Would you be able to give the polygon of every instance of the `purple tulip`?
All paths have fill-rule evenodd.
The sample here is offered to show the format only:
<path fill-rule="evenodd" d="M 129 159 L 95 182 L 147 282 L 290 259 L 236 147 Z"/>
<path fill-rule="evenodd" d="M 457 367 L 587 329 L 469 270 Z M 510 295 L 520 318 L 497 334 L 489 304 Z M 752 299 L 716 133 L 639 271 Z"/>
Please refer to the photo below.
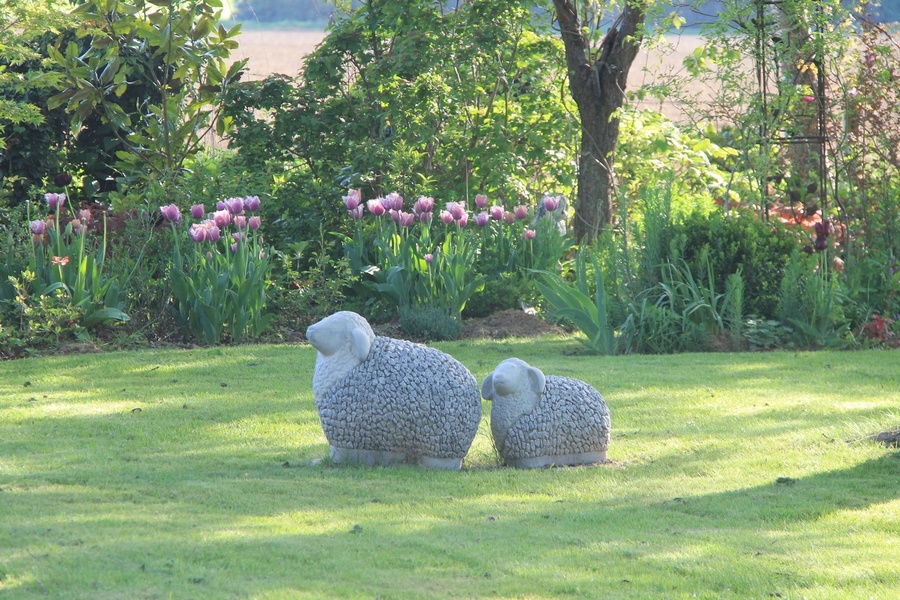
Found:
<path fill-rule="evenodd" d="M 189 229 L 189 236 L 193 241 L 198 243 L 206 241 L 208 238 L 208 231 L 206 227 L 202 224 L 192 224 Z"/>
<path fill-rule="evenodd" d="M 232 239 L 236 242 L 241 242 L 245 241 L 246 237 L 244 233 L 245 232 L 235 232 L 233 233 L 232 234 Z"/>
<path fill-rule="evenodd" d="M 229 198 L 224 201 L 226 207 L 229 212 L 233 215 L 238 215 L 242 214 L 244 210 L 244 206 L 243 199 L 238 197 Z"/>
<path fill-rule="evenodd" d="M 191 214 L 194 219 L 202 219 L 205 214 L 205 208 L 203 204 L 196 204 L 192 205 L 190 210 Z"/>
<path fill-rule="evenodd" d="M 433 260 L 433 254 L 431 253 L 426 253 L 424 256 L 424 260 L 428 263 L 430 264 Z"/>
<path fill-rule="evenodd" d="M 440 220 L 445 224 L 450 224 L 454 222 L 453 216 L 446 210 L 441 210 L 439 214 Z"/>
<path fill-rule="evenodd" d="M 227 206 L 224 201 L 218 201 L 216 204 L 216 210 L 218 211 L 227 210 Z"/>
<path fill-rule="evenodd" d="M 246 196 L 243 201 L 245 210 L 253 212 L 259 209 L 260 205 L 260 200 L 258 196 Z"/>
<path fill-rule="evenodd" d="M 166 206 L 159 207 L 160 212 L 164 220 L 171 222 L 177 222 L 181 220 L 181 214 L 179 209 L 174 203 Z"/>
<path fill-rule="evenodd" d="M 33 234 L 32 237 L 32 241 L 34 245 L 44 245 L 45 241 L 44 236 L 40 234 Z"/>
<path fill-rule="evenodd" d="M 347 210 L 348 214 L 352 219 L 357 220 L 361 219 L 364 213 L 364 204 L 360 204 L 353 208 Z M 253 218 L 256 218 L 251 216 L 251 223 Z"/>
<path fill-rule="evenodd" d="M 485 209 L 487 206 L 488 200 L 486 195 L 482 194 L 477 194 L 475 197 L 475 206 L 480 209 Z"/>
<path fill-rule="evenodd" d="M 400 217 L 400 212 L 397 210 L 392 209 L 388 211 L 391 218 L 395 223 L 399 223 Z"/>
<path fill-rule="evenodd" d="M 66 195 L 63 193 L 45 193 L 45 201 L 47 202 L 48 206 L 51 211 L 55 211 L 59 208 L 60 204 L 64 203 L 66 199 Z"/>
<path fill-rule="evenodd" d="M 228 210 L 222 209 L 224 210 L 219 210 L 213 213 L 213 219 L 216 226 L 220 227 L 225 227 L 229 225 L 231 221 L 231 214 Z"/>
<path fill-rule="evenodd" d="M 247 225 L 247 217 L 243 215 L 236 215 L 233 220 L 234 224 L 237 229 L 242 230 L 246 229 Z"/>
<path fill-rule="evenodd" d="M 521 220 L 525 220 L 528 216 L 528 208 L 523 205 L 519 205 L 515 207 L 514 211 L 516 219 Z"/>
<path fill-rule="evenodd" d="M 71 230 L 72 228 L 72 233 L 76 235 L 80 235 L 84 232 L 85 228 L 83 224 L 80 219 L 74 219 L 70 222 Z"/>
<path fill-rule="evenodd" d="M 258 216 L 253 216 L 249 218 L 248 225 L 251 230 L 255 231 L 259 229 L 261 225 L 261 218 Z M 358 207 L 360 218 L 362 214 L 362 204 Z"/>
<path fill-rule="evenodd" d="M 502 206 L 495 205 L 490 208 L 490 215 L 491 219 L 496 220 L 501 220 L 504 215 L 504 210 Z"/>
<path fill-rule="evenodd" d="M 485 211 L 481 211 L 475 218 L 475 224 L 480 227 L 485 227 L 488 223 L 490 219 L 489 214 Z"/>
<path fill-rule="evenodd" d="M 464 212 L 461 217 L 457 222 L 456 220 L 457 224 L 460 228 L 464 228 L 467 226 L 468 218 L 468 213 Z"/>
<path fill-rule="evenodd" d="M 237 253 L 238 248 L 238 244 L 237 242 L 233 242 L 230 247 L 233 254 L 236 253 Z"/>
<path fill-rule="evenodd" d="M 560 204 L 560 196 L 545 196 L 542 201 L 544 207 L 546 211 L 551 212 L 556 211 Z"/>
<path fill-rule="evenodd" d="M 384 202 L 387 209 L 390 210 L 400 211 L 402 209 L 403 201 L 403 197 L 396 192 L 392 192 L 385 197 Z"/>
<path fill-rule="evenodd" d="M 209 241 L 214 243 L 219 241 L 221 238 L 221 231 L 220 229 L 213 220 L 207 220 L 203 222 L 203 224 L 207 231 L 207 238 Z"/>
<path fill-rule="evenodd" d="M 413 212 L 416 214 L 431 213 L 433 210 L 435 202 L 433 198 L 425 196 L 420 196 L 416 201 L 413 207 Z"/>
<path fill-rule="evenodd" d="M 516 217 L 515 213 L 508 211 L 506 211 L 503 217 L 504 221 L 508 224 L 512 224 L 516 221 Z"/>
<path fill-rule="evenodd" d="M 44 234 L 46 230 L 46 225 L 45 221 L 41 220 L 34 220 L 30 222 L 30 226 L 31 232 L 35 235 L 40 236 Z"/>
<path fill-rule="evenodd" d="M 384 215 L 387 210 L 383 201 L 380 197 L 375 199 L 369 200 L 365 203 L 369 211 L 369 212 L 375 216 L 380 216 Z"/>
<path fill-rule="evenodd" d="M 343 196 L 342 200 L 345 206 L 348 211 L 355 211 L 362 201 L 361 196 L 361 192 L 358 190 L 350 189 L 347 196 Z"/>
<path fill-rule="evenodd" d="M 457 221 L 461 220 L 466 213 L 465 207 L 461 204 L 457 202 L 447 202 L 446 209 L 451 215 L 454 220 Z"/>
<path fill-rule="evenodd" d="M 398 221 L 401 227 L 410 227 L 415 223 L 416 219 L 416 214 L 401 211 L 398 213 L 399 217 Z"/>
<path fill-rule="evenodd" d="M 523 233 L 523 238 L 527 240 L 531 240 L 535 239 L 536 233 L 536 231 L 531 229 L 526 229 Z"/>

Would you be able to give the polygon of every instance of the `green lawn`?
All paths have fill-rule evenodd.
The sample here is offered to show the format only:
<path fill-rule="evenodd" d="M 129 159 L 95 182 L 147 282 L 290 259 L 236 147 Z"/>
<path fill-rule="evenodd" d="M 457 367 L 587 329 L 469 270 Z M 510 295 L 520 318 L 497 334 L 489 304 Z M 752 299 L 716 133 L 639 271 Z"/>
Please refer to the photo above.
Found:
<path fill-rule="evenodd" d="M 437 345 L 466 364 L 479 381 L 502 359 L 515 355 L 552 374 L 578 377 L 598 387 L 613 414 L 610 465 L 525 471 L 497 467 L 486 415 L 463 472 L 432 472 L 408 468 L 331 468 L 310 391 L 315 352 L 309 347 L 257 346 L 76 355 L 0 363 L 0 598 L 556 598 L 896 598 L 900 583 L 900 452 L 863 439 L 880 431 L 900 428 L 900 353 L 887 351 L 581 357 L 573 340 L 552 338 L 503 342 L 456 342 Z"/>

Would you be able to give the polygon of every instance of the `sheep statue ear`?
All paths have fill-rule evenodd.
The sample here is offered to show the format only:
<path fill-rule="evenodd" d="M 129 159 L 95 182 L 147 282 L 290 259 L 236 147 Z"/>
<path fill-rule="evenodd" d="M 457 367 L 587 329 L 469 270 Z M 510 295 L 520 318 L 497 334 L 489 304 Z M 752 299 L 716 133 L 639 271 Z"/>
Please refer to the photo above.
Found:
<path fill-rule="evenodd" d="M 532 391 L 539 396 L 542 394 L 545 386 L 545 377 L 543 373 L 540 369 L 533 367 L 528 367 L 528 378 Z"/>
<path fill-rule="evenodd" d="M 488 400 L 493 400 L 494 393 L 492 380 L 494 375 L 490 374 L 483 380 L 481 387 L 481 393 L 482 397 Z"/>
<path fill-rule="evenodd" d="M 365 361 L 367 359 L 371 346 L 371 342 L 364 332 L 358 329 L 354 329 L 351 333 L 351 349 L 354 357 L 361 362 Z"/>

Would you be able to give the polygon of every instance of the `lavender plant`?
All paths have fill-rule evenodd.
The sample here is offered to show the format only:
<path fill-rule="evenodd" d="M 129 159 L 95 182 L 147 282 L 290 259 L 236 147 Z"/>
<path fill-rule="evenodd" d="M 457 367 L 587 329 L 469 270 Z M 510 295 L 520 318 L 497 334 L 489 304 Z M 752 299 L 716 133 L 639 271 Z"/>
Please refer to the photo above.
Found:
<path fill-rule="evenodd" d="M 271 250 L 265 247 L 260 233 L 261 217 L 248 214 L 258 210 L 260 202 L 257 196 L 229 198 L 218 203 L 214 212 L 208 213 L 203 205 L 193 205 L 190 210 L 192 218 L 198 220 L 189 226 L 184 223 L 179 208 L 174 204 L 159 207 L 161 215 L 170 225 L 174 241 L 171 271 L 171 287 L 179 320 L 195 339 L 207 344 L 219 343 L 227 337 L 236 343 L 259 336 L 273 316 L 264 312 L 269 279 Z M 182 247 L 185 235 L 192 241 L 186 248 Z"/>

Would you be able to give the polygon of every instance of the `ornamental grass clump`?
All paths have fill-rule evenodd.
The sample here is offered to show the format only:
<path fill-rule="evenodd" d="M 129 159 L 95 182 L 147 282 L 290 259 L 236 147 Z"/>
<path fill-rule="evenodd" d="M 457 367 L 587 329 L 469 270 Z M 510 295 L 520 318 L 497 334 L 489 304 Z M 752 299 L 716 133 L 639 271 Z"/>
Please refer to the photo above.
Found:
<path fill-rule="evenodd" d="M 171 266 L 171 287 L 179 320 L 183 328 L 200 343 L 215 344 L 229 339 L 235 343 L 259 336 L 273 316 L 264 312 L 269 279 L 271 250 L 265 247 L 260 233 L 261 217 L 251 214 L 259 209 L 260 201 L 256 196 L 230 198 L 217 203 L 215 212 L 207 213 L 203 205 L 193 205 L 190 211 L 192 218 L 203 220 L 188 225 L 184 223 L 179 208 L 174 204 L 160 207 L 160 214 L 170 226 L 173 237 L 173 258 Z M 183 245 L 185 233 L 190 240 L 189 244 Z"/>

